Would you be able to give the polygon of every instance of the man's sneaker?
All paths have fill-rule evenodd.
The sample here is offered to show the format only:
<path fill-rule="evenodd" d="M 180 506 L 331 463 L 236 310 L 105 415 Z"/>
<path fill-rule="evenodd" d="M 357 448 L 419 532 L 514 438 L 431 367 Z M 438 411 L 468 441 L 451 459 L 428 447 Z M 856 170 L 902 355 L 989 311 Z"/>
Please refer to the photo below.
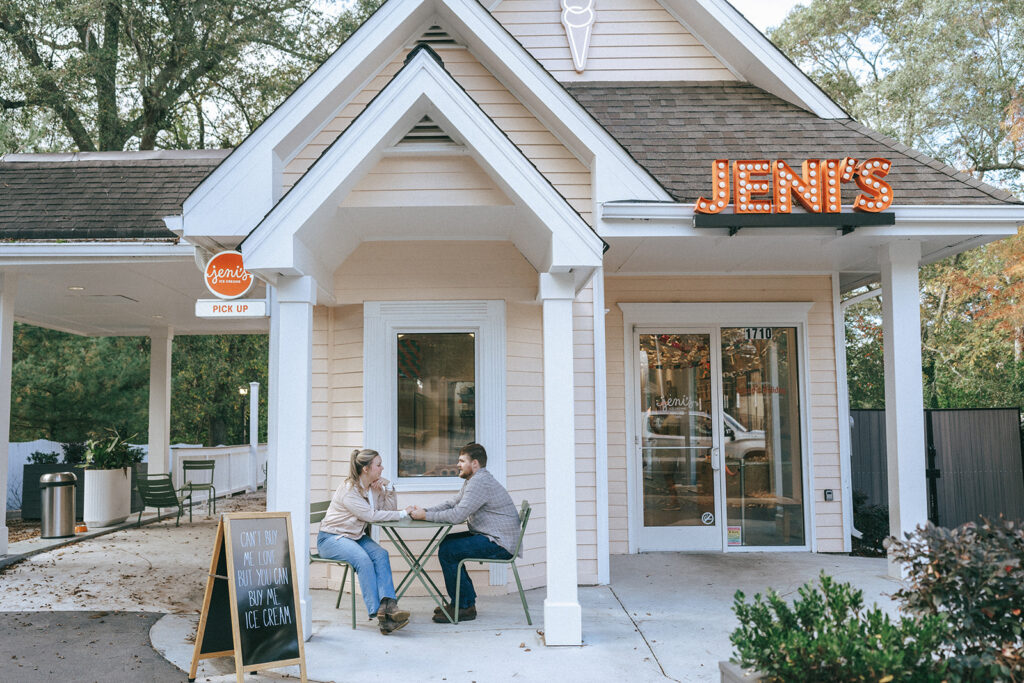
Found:
<path fill-rule="evenodd" d="M 409 623 L 409 619 L 397 620 L 386 614 L 379 614 L 378 616 L 380 632 L 384 635 L 388 635 L 404 627 Z"/>
<path fill-rule="evenodd" d="M 458 610 L 458 622 L 474 620 L 478 614 L 474 605 Z M 446 609 L 442 611 L 440 607 L 436 608 L 432 620 L 437 623 L 450 623 L 448 616 L 451 612 L 451 605 L 445 605 Z"/>

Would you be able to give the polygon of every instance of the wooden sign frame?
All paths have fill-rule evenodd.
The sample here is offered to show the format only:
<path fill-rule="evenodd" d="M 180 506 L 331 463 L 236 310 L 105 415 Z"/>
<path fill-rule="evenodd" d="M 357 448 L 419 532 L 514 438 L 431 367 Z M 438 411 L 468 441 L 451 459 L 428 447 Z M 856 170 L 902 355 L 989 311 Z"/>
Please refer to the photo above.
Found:
<path fill-rule="evenodd" d="M 296 571 L 294 545 L 291 532 L 290 512 L 243 512 L 222 515 L 219 522 L 198 626 L 188 680 L 195 681 L 199 661 L 203 659 L 234 656 L 237 683 L 243 683 L 245 673 L 264 669 L 298 665 L 302 683 L 307 682 L 304 648 L 304 643 L 298 586 L 295 581 Z M 287 538 L 294 614 L 299 654 L 297 658 L 244 665 L 237 602 L 236 578 L 234 571 L 234 550 L 231 541 L 231 521 L 244 519 L 284 519 Z M 225 597 L 217 581 L 227 581 L 228 601 L 227 607 L 230 617 L 233 649 L 206 652 L 202 651 L 211 608 L 220 609 L 225 606 L 218 603 Z M 225 574 L 218 574 L 219 568 L 225 569 Z M 221 560 L 225 560 L 223 566 L 219 567 Z M 217 604 L 213 604 L 217 593 Z"/>

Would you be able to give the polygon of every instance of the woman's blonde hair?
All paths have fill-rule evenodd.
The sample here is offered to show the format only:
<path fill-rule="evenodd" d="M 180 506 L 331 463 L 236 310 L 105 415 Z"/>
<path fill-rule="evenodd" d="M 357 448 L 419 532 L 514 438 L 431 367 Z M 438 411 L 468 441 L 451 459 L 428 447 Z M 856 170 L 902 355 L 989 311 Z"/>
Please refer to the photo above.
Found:
<path fill-rule="evenodd" d="M 350 471 L 346 481 L 355 486 L 359 484 L 359 479 L 362 471 L 372 463 L 374 459 L 380 455 L 377 451 L 370 449 L 355 449 L 351 454 Z"/>

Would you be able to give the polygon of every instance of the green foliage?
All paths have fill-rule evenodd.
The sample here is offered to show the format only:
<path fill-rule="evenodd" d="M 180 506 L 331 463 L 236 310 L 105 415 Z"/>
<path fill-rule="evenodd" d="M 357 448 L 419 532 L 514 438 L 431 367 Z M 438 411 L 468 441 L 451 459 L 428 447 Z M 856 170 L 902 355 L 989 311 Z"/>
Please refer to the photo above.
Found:
<path fill-rule="evenodd" d="M 16 323 L 13 355 L 11 440 L 26 441 L 42 438 L 65 442 L 65 462 L 81 462 L 84 447 L 73 443 L 100 436 L 100 425 L 114 425 L 119 434 L 148 434 L 149 345 L 147 337 L 88 338 Z M 227 335 L 223 336 L 181 336 L 174 339 L 172 373 L 171 441 L 212 445 L 248 442 L 247 421 L 249 399 L 238 394 L 238 388 L 252 381 L 261 382 L 259 438 L 266 440 L 268 338 L 264 335 Z"/>
<path fill-rule="evenodd" d="M 171 411 L 171 441 L 215 445 L 248 442 L 247 426 L 249 397 L 240 395 L 238 389 L 254 381 L 260 382 L 259 413 L 261 439 L 265 441 L 267 418 L 267 367 L 269 337 L 265 335 L 178 336 L 174 341 L 172 365 L 173 369 L 173 393 Z"/>
<path fill-rule="evenodd" d="M 863 556 L 885 557 L 885 550 L 883 543 L 889 536 L 889 511 L 886 505 L 868 505 L 866 493 L 854 490 L 853 495 L 853 511 L 855 528 L 862 533 L 862 539 L 854 539 L 854 546 L 855 554 Z"/>
<path fill-rule="evenodd" d="M 347 3 L 312 0 L 263 0 L 257 3 L 239 3 L 232 0 L 171 0 L 154 4 L 118 0 L 55 2 L 48 0 L 0 0 L 0 152 L 99 150 L 226 147 L 238 144 L 380 4 L 380 0 L 357 0 Z"/>
<path fill-rule="evenodd" d="M 1000 184 L 1024 192 L 1024 127 L 1021 95 L 1024 91 L 1024 0 L 814 0 L 792 12 L 769 36 L 851 115 L 873 128 L 934 157 L 995 184 Z"/>
<path fill-rule="evenodd" d="M 32 464 L 57 464 L 59 456 L 58 452 L 47 452 L 35 451 L 29 455 L 29 462 Z"/>
<path fill-rule="evenodd" d="M 92 439 L 86 442 L 85 465 L 86 469 L 98 469 L 105 470 L 126 468 L 142 462 L 145 453 L 142 449 L 131 445 L 114 430 L 110 430 L 110 435 L 104 438 Z"/>
<path fill-rule="evenodd" d="M 148 396 L 149 366 L 148 339 L 138 337 L 87 338 L 15 323 L 12 374 L 11 441 L 24 441 L 43 438 L 61 442 L 82 441 L 93 435 L 101 425 L 115 425 L 124 433 L 146 433 L 148 429 Z"/>
<path fill-rule="evenodd" d="M 70 442 L 62 444 L 64 464 L 74 467 L 83 464 L 85 460 L 87 449 L 87 444 L 83 442 Z"/>
<path fill-rule="evenodd" d="M 911 614 L 946 617 L 952 629 L 949 647 L 953 655 L 950 660 L 950 671 L 958 678 L 969 681 L 1024 680 L 1024 531 L 1019 523 L 1003 520 L 997 522 L 982 520 L 980 524 L 969 523 L 952 530 L 927 524 L 901 541 L 893 540 L 890 551 L 905 569 L 907 585 L 896 594 Z"/>
<path fill-rule="evenodd" d="M 846 311 L 845 326 L 848 389 L 851 409 L 884 409 L 884 379 L 881 308 L 877 297 L 861 303 L 849 306 Z"/>
<path fill-rule="evenodd" d="M 749 604 L 741 590 L 736 592 L 733 609 L 741 624 L 729 637 L 737 652 L 734 660 L 742 666 L 755 668 L 770 681 L 830 682 L 865 681 L 940 681 L 946 667 L 944 662 L 932 655 L 945 638 L 947 626 L 943 617 L 938 615 L 910 617 L 894 622 L 876 606 L 866 610 L 863 603 L 863 593 L 846 583 L 837 583 L 823 572 L 820 577 L 821 591 L 808 583 L 798 589 L 799 596 L 791 606 L 773 590 L 764 598 L 758 593 Z"/>

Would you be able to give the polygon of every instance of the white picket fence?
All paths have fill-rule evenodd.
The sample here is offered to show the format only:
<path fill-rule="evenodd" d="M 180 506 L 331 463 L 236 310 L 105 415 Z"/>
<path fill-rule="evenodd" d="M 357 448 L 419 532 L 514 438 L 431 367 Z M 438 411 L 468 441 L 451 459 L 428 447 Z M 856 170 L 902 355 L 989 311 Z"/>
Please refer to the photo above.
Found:
<path fill-rule="evenodd" d="M 268 456 L 267 444 L 260 444 L 254 449 L 247 445 L 207 447 L 181 445 L 171 447 L 172 476 L 176 489 L 184 485 L 182 461 L 187 460 L 214 461 L 213 482 L 218 497 L 256 488 L 265 484 L 265 467 Z M 205 472 L 193 473 L 192 479 L 194 483 L 209 483 L 209 475 Z M 193 502 L 206 499 L 206 492 L 196 492 Z M 251 468 L 251 449 L 255 451 L 256 466 Z"/>

